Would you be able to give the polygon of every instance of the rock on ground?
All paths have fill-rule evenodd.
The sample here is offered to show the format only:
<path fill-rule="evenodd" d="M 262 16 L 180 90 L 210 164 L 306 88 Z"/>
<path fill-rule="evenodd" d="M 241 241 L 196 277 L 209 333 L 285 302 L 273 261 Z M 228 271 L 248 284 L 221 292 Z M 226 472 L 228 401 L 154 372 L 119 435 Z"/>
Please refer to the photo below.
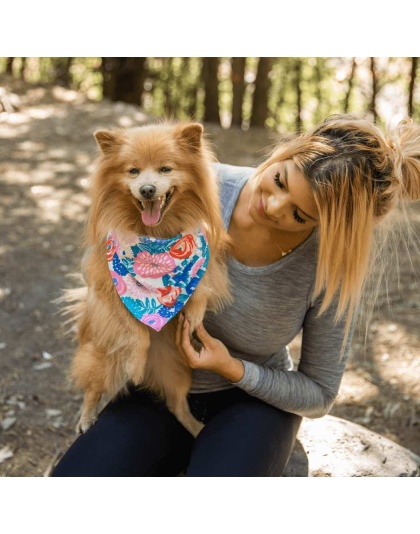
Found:
<path fill-rule="evenodd" d="M 388 439 L 358 424 L 333 416 L 326 416 L 319 419 L 304 419 L 297 437 L 297 442 L 283 476 L 288 477 L 420 477 L 420 457 L 407 449 Z"/>

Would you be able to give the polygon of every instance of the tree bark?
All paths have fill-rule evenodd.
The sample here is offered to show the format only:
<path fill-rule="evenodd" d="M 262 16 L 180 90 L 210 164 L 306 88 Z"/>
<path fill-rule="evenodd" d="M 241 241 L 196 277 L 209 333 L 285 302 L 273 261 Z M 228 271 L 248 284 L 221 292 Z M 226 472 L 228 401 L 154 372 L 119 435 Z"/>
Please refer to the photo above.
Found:
<path fill-rule="evenodd" d="M 70 70 L 73 59 L 74 58 L 69 57 L 65 58 L 57 58 L 54 63 L 55 81 L 58 84 L 64 87 L 70 87 L 71 83 L 71 77 Z"/>
<path fill-rule="evenodd" d="M 172 66 L 172 58 L 168 57 L 169 58 L 164 58 L 163 69 L 165 75 L 163 79 L 164 83 L 164 91 L 163 89 L 165 99 L 164 104 L 164 113 L 166 118 L 171 119 L 175 116 L 175 105 L 171 92 Z"/>
<path fill-rule="evenodd" d="M 301 78 L 302 71 L 301 66 L 301 62 L 298 58 L 295 64 L 295 77 L 296 99 L 296 108 L 297 106 L 296 115 L 296 132 L 300 132 L 302 128 L 302 119 L 301 115 L 302 111 L 302 101 Z"/>
<path fill-rule="evenodd" d="M 12 75 L 13 73 L 13 69 L 14 57 L 8 57 L 7 60 L 6 73 Z"/>
<path fill-rule="evenodd" d="M 268 97 L 270 84 L 269 75 L 272 64 L 272 58 L 262 57 L 259 60 L 255 84 L 255 89 L 254 93 L 250 126 L 264 127 L 266 119 L 268 118 Z"/>
<path fill-rule="evenodd" d="M 219 79 L 218 75 L 219 67 L 219 57 L 203 57 L 202 75 L 204 84 L 204 122 L 214 122 L 220 125 L 219 91 Z"/>
<path fill-rule="evenodd" d="M 121 101 L 137 105 L 141 105 L 141 100 L 145 75 L 145 63 L 147 58 L 130 57 L 128 58 L 102 58 L 103 90 L 103 96 L 114 101 Z"/>
<path fill-rule="evenodd" d="M 246 57 L 232 57 L 231 61 L 232 71 L 231 77 L 232 81 L 233 100 L 232 101 L 232 115 L 231 126 L 242 126 L 242 112 L 245 88 L 245 73 Z"/>
<path fill-rule="evenodd" d="M 19 71 L 19 78 L 24 81 L 25 79 L 25 71 L 27 60 L 26 56 L 21 58 L 21 63 Z"/>
<path fill-rule="evenodd" d="M 370 67 L 372 78 L 372 91 L 371 102 L 369 107 L 369 111 L 373 114 L 374 122 L 377 122 L 378 116 L 376 102 L 378 91 L 378 83 L 376 71 L 376 65 L 375 58 L 371 56 L 370 61 Z"/>
<path fill-rule="evenodd" d="M 357 58 L 353 57 L 351 70 L 348 82 L 348 87 L 345 98 L 344 103 L 344 113 L 348 113 L 349 109 L 349 104 L 352 91 L 357 67 L 356 59 Z"/>
<path fill-rule="evenodd" d="M 417 57 L 413 57 L 412 59 L 411 57 L 411 72 L 409 86 L 408 109 L 408 116 L 412 118 L 414 111 L 414 96 L 416 81 L 416 73 L 417 69 L 418 59 Z"/>
<path fill-rule="evenodd" d="M 199 88 L 199 84 L 195 83 L 188 83 L 185 88 L 185 112 L 188 118 L 192 120 L 196 120 L 197 110 L 197 93 Z M 189 74 L 192 69 L 192 62 L 195 58 L 187 57 L 183 57 L 182 77 L 185 79 L 191 81 Z"/>
<path fill-rule="evenodd" d="M 219 65 L 219 58 L 210 57 L 202 58 L 202 76 L 203 78 L 205 95 L 204 100 L 204 121 L 220 124 L 219 93 L 218 71 Z"/>
<path fill-rule="evenodd" d="M 116 58 L 108 57 L 102 57 L 101 67 L 102 79 L 102 86 L 103 98 L 107 98 L 113 100 L 115 93 L 116 80 L 117 76 L 116 62 Z"/>
<path fill-rule="evenodd" d="M 315 64 L 314 68 L 315 78 L 315 94 L 317 101 L 317 107 L 314 114 L 316 124 L 322 120 L 322 105 L 323 101 L 322 86 L 323 75 L 322 68 L 321 64 L 322 58 L 315 58 Z"/>

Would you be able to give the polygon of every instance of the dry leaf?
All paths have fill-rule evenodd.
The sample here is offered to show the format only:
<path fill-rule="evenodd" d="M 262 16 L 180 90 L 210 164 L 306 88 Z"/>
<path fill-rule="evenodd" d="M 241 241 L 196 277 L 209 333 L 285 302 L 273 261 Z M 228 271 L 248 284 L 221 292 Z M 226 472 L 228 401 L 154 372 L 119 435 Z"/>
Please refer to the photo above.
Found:
<path fill-rule="evenodd" d="M 13 457 L 13 453 L 9 447 L 7 446 L 6 446 L 0 449 L 0 463 L 1 463 L 10 458 Z"/>

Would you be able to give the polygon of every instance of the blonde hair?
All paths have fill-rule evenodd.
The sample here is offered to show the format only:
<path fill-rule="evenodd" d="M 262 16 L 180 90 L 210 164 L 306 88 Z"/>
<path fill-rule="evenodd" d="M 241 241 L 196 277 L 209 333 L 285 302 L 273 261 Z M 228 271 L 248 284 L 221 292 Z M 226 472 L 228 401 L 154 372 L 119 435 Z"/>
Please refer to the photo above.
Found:
<path fill-rule="evenodd" d="M 378 261 L 383 258 L 383 252 L 392 224 L 386 224 L 389 215 L 405 200 L 420 200 L 420 127 L 409 120 L 402 121 L 395 130 L 387 136 L 367 117 L 346 114 L 331 116 L 312 131 L 281 143 L 257 170 L 257 176 L 273 163 L 291 158 L 310 184 L 319 213 L 319 237 L 318 260 L 313 299 L 324 293 L 319 315 L 323 313 L 337 297 L 336 322 L 347 314 L 343 350 L 347 340 L 354 312 L 361 300 L 369 274 Z M 377 296 L 381 276 L 376 274 L 375 286 Z"/>

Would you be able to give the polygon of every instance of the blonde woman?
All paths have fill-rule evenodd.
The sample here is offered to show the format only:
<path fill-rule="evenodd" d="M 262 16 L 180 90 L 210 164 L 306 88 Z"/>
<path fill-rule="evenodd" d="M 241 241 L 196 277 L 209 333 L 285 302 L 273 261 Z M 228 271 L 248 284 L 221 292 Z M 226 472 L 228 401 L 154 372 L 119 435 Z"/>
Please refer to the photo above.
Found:
<path fill-rule="evenodd" d="M 93 428 L 77 439 L 56 468 L 53 476 L 171 476 L 184 470 L 187 476 L 280 476 L 289 458 L 302 417 L 321 417 L 330 411 L 336 398 L 345 367 L 355 319 L 369 273 L 380 250 L 380 231 L 401 201 L 420 199 L 420 128 L 406 120 L 388 137 L 368 119 L 345 115 L 330 117 L 312 132 L 284 141 L 258 169 L 218 165 L 224 221 L 234 244 L 229 270 L 235 302 L 219 315 L 208 314 L 196 333 L 203 346 L 199 352 L 191 344 L 188 322 L 181 316 L 178 331 L 178 344 L 187 362 L 194 370 L 194 382 L 189 398 L 191 412 L 206 425 L 195 440 L 167 410 L 163 404 L 146 392 L 133 391 L 129 396 L 111 402 L 104 410 Z M 302 329 L 302 345 L 299 365 L 294 369 L 287 346 Z"/>

